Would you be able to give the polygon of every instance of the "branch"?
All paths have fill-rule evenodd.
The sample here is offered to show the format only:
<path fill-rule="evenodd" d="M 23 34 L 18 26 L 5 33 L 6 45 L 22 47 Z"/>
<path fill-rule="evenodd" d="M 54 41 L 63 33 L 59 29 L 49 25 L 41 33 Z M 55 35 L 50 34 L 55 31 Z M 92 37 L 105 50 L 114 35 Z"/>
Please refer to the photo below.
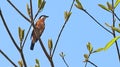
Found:
<path fill-rule="evenodd" d="M 56 42 L 52 53 L 52 58 L 53 56 L 55 51 L 59 40 L 62 32 L 65 27 L 65 26 L 67 22 L 67 20 L 66 20 L 63 25 L 61 29 Z M 73 0 L 72 4 L 69 11 L 70 13 L 74 4 L 75 0 Z"/>
<path fill-rule="evenodd" d="M 10 5 L 18 12 L 21 16 L 29 22 L 31 21 L 22 13 L 16 8 L 14 4 L 11 4 L 13 3 L 9 0 L 7 0 Z"/>
<path fill-rule="evenodd" d="M 69 67 L 69 66 L 64 57 L 62 57 L 63 60 L 67 67 Z"/>
<path fill-rule="evenodd" d="M 116 14 L 115 12 L 114 15 L 120 22 L 120 19 Z"/>
<path fill-rule="evenodd" d="M 1 9 L 0 12 L 1 18 L 6 29 L 11 39 L 14 44 L 14 45 L 17 49 L 19 51 L 21 50 L 19 48 L 12 35 L 10 32 L 9 28 L 8 27 L 2 14 L 2 13 Z"/>
<path fill-rule="evenodd" d="M 15 67 L 17 67 L 17 65 L 5 54 L 1 49 L 0 52 L 11 64 Z"/>
<path fill-rule="evenodd" d="M 114 21 L 115 17 L 114 13 L 115 15 L 114 10 L 114 0 L 112 0 L 112 16 L 113 20 L 112 18 L 113 26 L 114 28 L 115 26 L 115 19 Z M 115 41 L 117 52 L 119 60 L 120 63 L 120 54 L 118 45 L 117 41 Z M 116 34 L 114 30 L 112 30 L 113 32 L 113 36 L 115 39 L 116 35 Z"/>
<path fill-rule="evenodd" d="M 31 29 L 32 25 L 31 24 L 27 32 L 27 33 L 23 42 L 22 48 L 22 50 L 24 46 L 29 33 Z"/>
<path fill-rule="evenodd" d="M 82 10 L 91 17 L 98 25 L 104 29 L 111 34 L 114 34 L 106 28 L 100 23 L 88 12 L 84 9 Z"/>
<path fill-rule="evenodd" d="M 23 50 L 22 48 L 19 53 L 20 53 L 22 59 L 25 67 L 27 67 L 27 65 L 24 57 Z"/>
<path fill-rule="evenodd" d="M 88 61 L 89 63 L 96 67 L 99 67 L 93 63 L 94 62 Z"/>

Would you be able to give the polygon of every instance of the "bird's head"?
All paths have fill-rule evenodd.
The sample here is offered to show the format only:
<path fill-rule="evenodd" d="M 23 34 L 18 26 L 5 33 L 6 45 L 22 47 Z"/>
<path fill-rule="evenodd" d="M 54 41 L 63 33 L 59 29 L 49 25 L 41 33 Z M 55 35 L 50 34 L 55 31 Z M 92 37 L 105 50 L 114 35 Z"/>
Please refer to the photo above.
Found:
<path fill-rule="evenodd" d="M 40 19 L 44 19 L 44 20 L 50 16 L 42 15 L 38 18 Z"/>

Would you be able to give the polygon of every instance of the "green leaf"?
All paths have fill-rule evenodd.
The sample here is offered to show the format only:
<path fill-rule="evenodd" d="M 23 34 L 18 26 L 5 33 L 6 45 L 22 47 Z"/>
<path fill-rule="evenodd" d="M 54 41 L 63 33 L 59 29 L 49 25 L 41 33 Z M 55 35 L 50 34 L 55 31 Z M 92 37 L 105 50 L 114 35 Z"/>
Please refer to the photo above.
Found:
<path fill-rule="evenodd" d="M 120 28 L 118 28 L 111 26 L 111 27 L 113 30 L 118 32 L 119 34 L 120 32 Z"/>
<path fill-rule="evenodd" d="M 27 12 L 30 17 L 31 12 L 30 8 L 28 4 L 26 4 Z"/>
<path fill-rule="evenodd" d="M 44 7 L 46 3 L 46 2 L 47 1 L 43 0 L 41 6 L 40 5 L 40 9 L 41 11 Z"/>
<path fill-rule="evenodd" d="M 105 6 L 101 4 L 98 4 L 98 6 L 99 6 L 103 9 L 107 11 L 109 11 L 109 9 Z"/>
<path fill-rule="evenodd" d="M 22 30 L 19 26 L 18 30 L 20 42 L 21 40 L 21 43 L 24 37 L 24 30 Z"/>
<path fill-rule="evenodd" d="M 104 48 L 104 50 L 108 50 L 113 44 L 114 42 L 120 38 L 120 36 L 118 36 L 112 39 L 112 40 L 108 42 Z"/>
<path fill-rule="evenodd" d="M 120 29 L 120 25 L 119 23 L 119 27 Z"/>
<path fill-rule="evenodd" d="M 76 0 L 77 5 L 76 3 L 75 5 L 78 9 L 83 10 L 83 7 L 79 0 Z"/>
<path fill-rule="evenodd" d="M 104 50 L 104 48 L 98 48 L 97 50 L 93 51 L 93 53 L 98 52 L 100 52 Z"/>
<path fill-rule="evenodd" d="M 35 59 L 36 63 L 35 67 L 40 67 L 40 64 L 38 59 Z"/>
<path fill-rule="evenodd" d="M 65 11 L 64 14 L 65 21 L 68 21 L 69 17 L 71 16 L 72 12 L 69 12 Z"/>
<path fill-rule="evenodd" d="M 106 26 L 111 27 L 108 23 L 105 23 Z"/>
<path fill-rule="evenodd" d="M 23 67 L 23 61 L 21 59 L 19 62 L 18 60 L 19 67 Z"/>
<path fill-rule="evenodd" d="M 119 33 L 120 33 L 120 28 L 118 28 L 108 25 L 110 24 L 105 23 L 106 25 L 107 26 L 111 28 L 113 30 Z"/>
<path fill-rule="evenodd" d="M 65 10 L 64 15 L 65 21 L 67 18 L 67 10 L 66 12 Z"/>
<path fill-rule="evenodd" d="M 73 12 L 68 12 L 68 16 L 67 20 L 68 20 L 72 13 Z"/>
<path fill-rule="evenodd" d="M 88 51 L 91 53 L 93 49 L 93 48 L 90 42 L 88 42 L 87 47 Z"/>
<path fill-rule="evenodd" d="M 50 51 L 52 50 L 53 46 L 52 39 L 48 39 L 48 47 Z"/>
<path fill-rule="evenodd" d="M 108 1 L 107 3 L 108 9 L 112 11 L 112 6 Z"/>
<path fill-rule="evenodd" d="M 85 58 L 84 62 L 88 62 L 89 57 L 88 54 L 84 54 L 84 58 Z"/>
<path fill-rule="evenodd" d="M 43 0 L 38 0 L 38 8 L 40 8 L 42 1 Z"/>
<path fill-rule="evenodd" d="M 117 7 L 120 2 L 120 0 L 116 0 L 114 7 L 115 9 Z"/>
<path fill-rule="evenodd" d="M 88 59 L 88 54 L 84 54 L 84 58 L 87 59 Z"/>

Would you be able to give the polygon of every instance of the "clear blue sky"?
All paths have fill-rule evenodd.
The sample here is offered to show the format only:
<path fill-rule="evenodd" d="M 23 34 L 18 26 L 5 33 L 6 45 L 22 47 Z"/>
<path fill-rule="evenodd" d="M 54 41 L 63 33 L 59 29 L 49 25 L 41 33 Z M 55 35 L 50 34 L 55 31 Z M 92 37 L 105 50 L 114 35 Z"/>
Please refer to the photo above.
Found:
<path fill-rule="evenodd" d="M 104 47 L 106 44 L 108 42 L 113 38 L 112 35 L 107 32 L 95 23 L 94 22 L 89 16 L 74 6 L 72 10 L 72 14 L 69 21 L 68 22 L 62 33 L 60 40 L 59 40 L 57 48 L 53 59 L 54 61 L 55 67 L 66 67 L 63 61 L 59 55 L 60 52 L 64 52 L 66 54 L 65 58 L 67 61 L 70 67 L 84 67 L 85 63 L 83 63 L 84 57 L 82 56 L 86 53 L 88 53 L 86 46 L 87 41 L 88 42 L 91 42 L 95 50 L 96 49 L 100 47 Z M 46 0 L 46 5 L 42 13 L 39 14 L 39 16 L 43 14 L 48 15 L 49 17 L 46 21 L 46 27 L 42 37 L 41 37 L 46 47 L 46 49 L 48 48 L 47 45 L 48 39 L 52 38 L 54 45 L 56 40 L 56 39 L 61 28 L 64 22 L 64 11 L 68 11 L 71 5 L 72 1 L 73 0 Z M 17 44 L 19 44 L 18 29 L 19 25 L 22 29 L 25 29 L 25 35 L 30 25 L 30 24 L 17 13 L 10 5 L 6 0 L 1 0 L 0 3 L 0 7 L 5 18 L 8 26 L 11 31 L 11 32 L 14 37 Z M 105 26 L 105 24 L 103 23 L 108 22 L 109 24 L 113 24 L 111 23 L 112 19 L 112 15 L 99 7 L 98 4 L 106 4 L 107 1 L 111 2 L 111 0 L 81 0 L 81 2 L 86 10 L 92 14 L 99 22 Z M 95 63 L 98 67 L 119 67 L 120 65 L 115 47 L 115 45 L 114 45 L 107 51 L 98 53 L 91 55 L 90 60 Z M 28 66 L 28 67 L 32 66 L 33 67 L 35 64 L 35 60 L 37 57 L 40 61 L 40 63 L 41 67 L 50 67 L 50 65 L 40 46 L 38 42 L 36 43 L 35 48 L 32 52 L 30 49 L 30 42 L 31 44 L 30 35 L 31 35 L 30 33 L 25 44 L 24 49 L 24 53 Z M 3 24 L 1 18 L 0 21 L 0 49 L 4 51 L 17 65 L 18 60 L 20 60 L 21 59 L 19 53 L 16 49 L 11 40 Z M 29 3 L 29 0 L 11 0 L 18 8 L 18 9 L 28 17 L 26 9 L 26 3 Z M 0 56 L 0 67 L 13 67 L 1 54 Z M 37 10 L 37 0 L 33 0 L 34 15 Z M 116 11 L 119 15 L 119 5 L 116 10 Z M 89 63 L 87 67 L 95 67 L 90 64 Z"/>

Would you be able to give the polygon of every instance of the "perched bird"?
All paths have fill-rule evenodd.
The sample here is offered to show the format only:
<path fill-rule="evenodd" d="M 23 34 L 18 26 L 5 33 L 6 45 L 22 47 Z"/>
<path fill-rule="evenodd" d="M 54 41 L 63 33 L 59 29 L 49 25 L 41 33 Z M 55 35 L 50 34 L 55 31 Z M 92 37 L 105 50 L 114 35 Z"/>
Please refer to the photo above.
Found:
<path fill-rule="evenodd" d="M 42 34 L 45 28 L 45 19 L 49 16 L 43 15 L 41 15 L 37 21 L 35 25 L 35 29 L 33 29 L 31 36 L 32 39 L 30 49 L 31 50 L 35 49 L 34 48 L 35 43 L 36 43 Z"/>

